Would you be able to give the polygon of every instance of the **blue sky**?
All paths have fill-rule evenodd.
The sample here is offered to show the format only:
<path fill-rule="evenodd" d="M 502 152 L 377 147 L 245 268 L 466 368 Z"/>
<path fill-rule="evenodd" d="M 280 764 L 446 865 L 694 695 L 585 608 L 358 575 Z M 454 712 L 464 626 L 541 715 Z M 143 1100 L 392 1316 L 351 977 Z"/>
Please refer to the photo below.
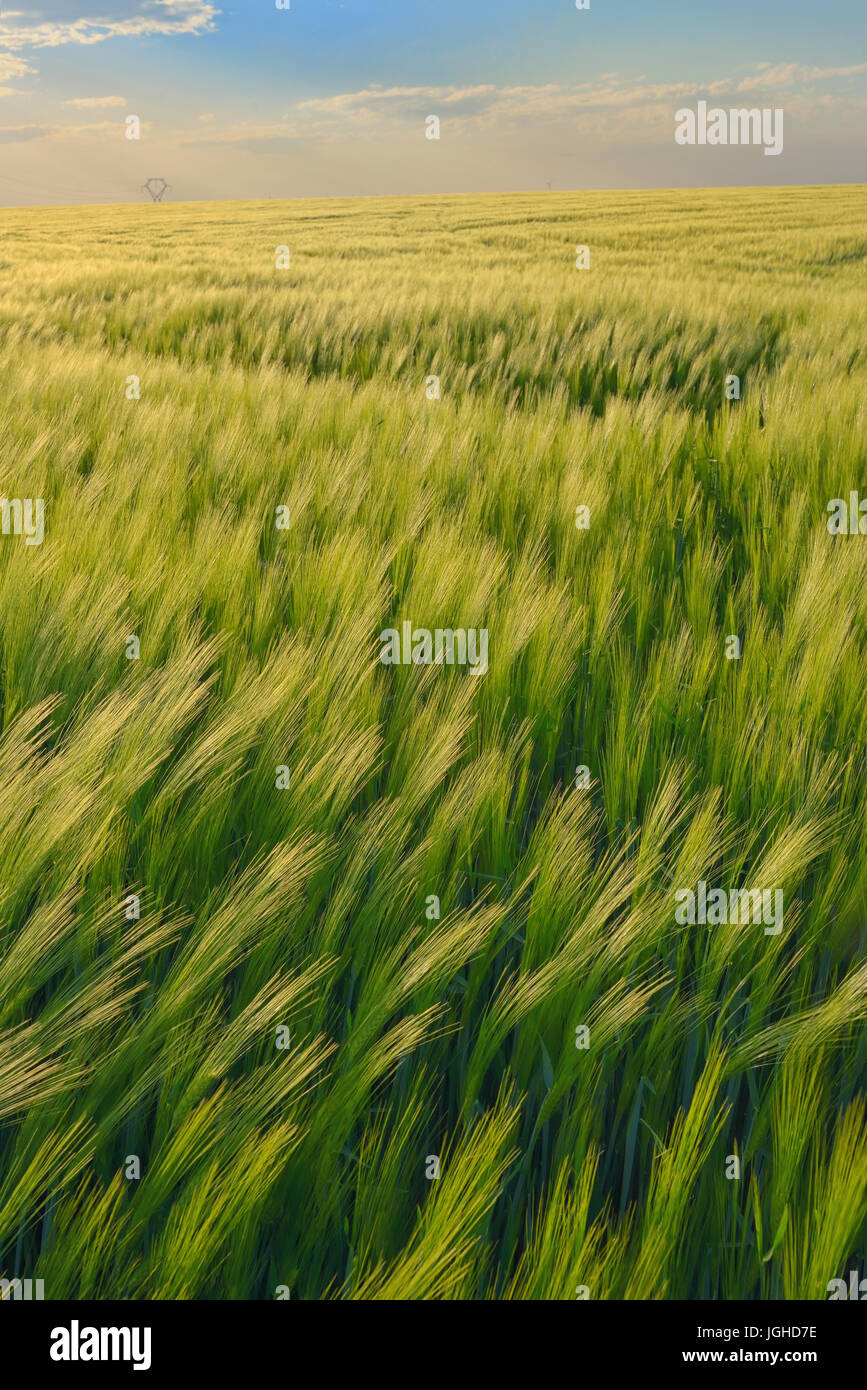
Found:
<path fill-rule="evenodd" d="M 168 178 L 174 199 L 510 190 L 531 188 L 627 187 L 867 181 L 867 11 L 864 0 L 744 0 L 699 4 L 694 0 L 590 0 L 590 9 L 578 11 L 572 0 L 292 0 L 290 10 L 277 10 L 273 0 L 43 0 L 31 5 L 12 0 L 0 12 L 0 202 L 9 203 L 139 201 L 142 180 L 154 174 Z M 777 107 L 785 112 L 785 142 L 779 158 L 764 158 L 760 148 L 683 147 L 674 142 L 675 112 L 702 99 L 720 106 Z M 440 119 L 440 140 L 425 139 L 425 119 L 434 113 Z M 134 114 L 141 123 L 140 140 L 125 139 L 125 119 Z"/>

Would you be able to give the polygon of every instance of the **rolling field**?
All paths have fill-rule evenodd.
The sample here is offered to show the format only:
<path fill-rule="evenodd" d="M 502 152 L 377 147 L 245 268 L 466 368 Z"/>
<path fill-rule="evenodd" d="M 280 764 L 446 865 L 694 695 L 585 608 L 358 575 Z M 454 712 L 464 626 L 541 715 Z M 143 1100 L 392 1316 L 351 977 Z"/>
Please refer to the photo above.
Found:
<path fill-rule="evenodd" d="M 8 505 L 0 551 L 0 1277 L 43 1278 L 46 1299 L 827 1299 L 829 1281 L 867 1270 L 867 534 L 829 534 L 829 502 L 867 492 L 867 191 L 838 188 L 375 199 L 4 210 L 0 215 L 0 497 L 43 502 L 44 536 L 17 534 Z M 383 662 L 384 633 L 486 632 L 487 662 Z M 683 922 L 677 904 L 699 887 L 782 892 L 777 919 Z"/>

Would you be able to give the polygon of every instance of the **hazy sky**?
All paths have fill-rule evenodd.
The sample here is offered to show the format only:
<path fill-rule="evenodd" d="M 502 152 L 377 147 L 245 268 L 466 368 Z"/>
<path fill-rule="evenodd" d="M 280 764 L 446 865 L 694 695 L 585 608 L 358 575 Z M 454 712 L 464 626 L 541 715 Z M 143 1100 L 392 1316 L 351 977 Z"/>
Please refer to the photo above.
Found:
<path fill-rule="evenodd" d="M 39 0 L 33 5 L 11 2 L 0 12 L 0 201 L 4 204 L 141 201 L 141 184 L 152 175 L 169 180 L 171 200 L 430 192 L 584 188 L 867 181 L 867 0 L 590 0 L 590 10 L 577 11 L 574 0 L 292 0 L 289 10 L 278 10 L 273 0 Z M 681 146 L 674 142 L 675 111 L 704 99 L 716 106 L 783 108 L 784 152 L 768 158 L 760 147 Z M 141 140 L 125 139 L 125 117 L 141 120 Z M 429 115 L 440 117 L 440 140 L 424 138 Z"/>

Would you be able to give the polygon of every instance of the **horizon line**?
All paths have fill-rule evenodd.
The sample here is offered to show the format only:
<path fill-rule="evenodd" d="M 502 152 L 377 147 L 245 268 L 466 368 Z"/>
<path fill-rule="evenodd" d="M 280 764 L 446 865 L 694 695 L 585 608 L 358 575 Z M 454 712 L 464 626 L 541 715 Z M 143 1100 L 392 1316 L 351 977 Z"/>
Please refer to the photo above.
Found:
<path fill-rule="evenodd" d="M 124 202 L 98 201 L 86 203 L 1 203 L 0 211 L 83 210 L 94 208 L 185 207 L 206 205 L 249 204 L 286 202 L 315 202 L 434 199 L 443 198 L 490 198 L 568 195 L 604 195 L 691 194 L 733 192 L 766 193 L 835 188 L 867 189 L 867 180 L 788 184 L 727 184 L 687 186 L 665 185 L 649 187 L 597 188 L 539 188 L 417 193 L 329 194 L 286 194 L 275 196 L 243 198 L 211 198 L 179 199 L 157 203 L 142 199 Z"/>

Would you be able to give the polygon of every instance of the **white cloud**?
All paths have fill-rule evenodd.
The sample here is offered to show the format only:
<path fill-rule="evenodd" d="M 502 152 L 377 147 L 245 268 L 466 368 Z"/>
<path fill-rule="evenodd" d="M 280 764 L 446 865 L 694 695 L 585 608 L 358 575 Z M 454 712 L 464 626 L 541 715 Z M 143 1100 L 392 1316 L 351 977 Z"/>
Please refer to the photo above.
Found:
<path fill-rule="evenodd" d="M 23 59 L 7 53 L 0 52 L 0 80 L 4 81 L 25 75 L 35 73 L 36 69 Z"/>
<path fill-rule="evenodd" d="M 62 104 L 78 108 L 99 108 L 124 106 L 128 103 L 124 97 L 111 95 L 102 97 L 91 97 L 68 99 Z"/>
<path fill-rule="evenodd" d="M 32 13 L 16 11 L 0 15 L 0 47 L 15 51 L 30 48 L 56 47 L 68 44 L 92 45 L 113 38 L 158 35 L 199 34 L 214 31 L 214 20 L 220 12 L 209 0 L 103 0 L 103 12 L 83 17 L 68 17 L 80 11 L 80 3 L 71 4 L 68 0 L 49 0 Z"/>
<path fill-rule="evenodd" d="M 788 88 L 798 85 L 802 86 L 827 79 L 854 76 L 867 73 L 867 63 L 843 67 L 810 68 L 804 65 L 793 63 L 774 65 L 764 62 L 756 65 L 756 71 L 753 76 L 743 79 L 734 90 L 739 92 L 752 90 L 772 88 Z"/>
<path fill-rule="evenodd" d="M 115 119 L 74 125 L 10 125 L 0 126 L 0 143 L 25 140 L 56 141 L 96 140 L 100 144 L 105 145 L 106 138 L 117 140 L 123 129 Z M 152 129 L 152 123 L 142 121 L 141 128 L 144 132 Z"/>
<path fill-rule="evenodd" d="M 54 128 L 46 126 L 37 126 L 32 125 L 12 125 L 0 126 L 0 143 L 19 143 L 42 139 L 54 133 Z"/>
<path fill-rule="evenodd" d="M 641 107 L 643 127 L 668 114 L 674 104 L 704 97 L 720 99 L 751 93 L 776 94 L 790 102 L 800 94 L 814 102 L 825 99 L 815 90 L 815 83 L 834 81 L 838 92 L 826 100 L 851 100 L 840 86 L 840 80 L 867 73 L 867 63 L 844 67 L 812 68 L 792 63 L 760 63 L 745 77 L 716 79 L 709 81 L 652 82 L 643 77 L 628 79 L 611 72 L 593 82 L 567 86 L 554 84 L 501 87 L 490 84 L 467 86 L 372 87 L 299 102 L 286 118 L 294 123 L 291 135 L 329 136 L 350 123 L 359 131 L 415 124 L 431 113 L 441 115 L 453 131 L 489 127 L 512 129 L 529 121 L 557 122 L 580 121 L 583 129 L 591 118 L 598 134 L 600 117 L 606 117 L 613 129 L 619 124 L 619 113 Z"/>
<path fill-rule="evenodd" d="M 83 138 L 88 139 L 98 137 L 102 140 L 107 136 L 115 140 L 119 139 L 123 131 L 117 120 L 98 121 L 72 126 L 65 126 L 53 128 L 49 133 L 52 139 L 66 140 Z M 151 123 L 141 122 L 141 130 L 146 131 L 152 128 Z"/>

